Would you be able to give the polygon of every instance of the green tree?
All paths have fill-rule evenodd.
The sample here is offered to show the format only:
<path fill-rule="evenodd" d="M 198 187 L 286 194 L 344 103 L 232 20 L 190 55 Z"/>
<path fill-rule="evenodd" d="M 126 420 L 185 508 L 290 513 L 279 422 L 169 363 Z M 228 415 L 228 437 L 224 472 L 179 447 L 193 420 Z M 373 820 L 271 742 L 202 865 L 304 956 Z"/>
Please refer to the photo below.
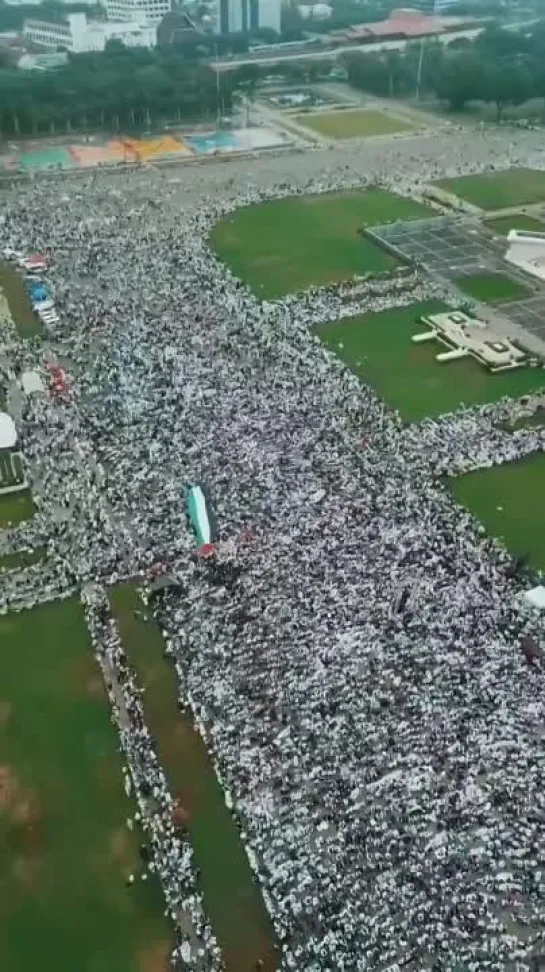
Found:
<path fill-rule="evenodd" d="M 468 102 L 481 97 L 485 90 L 485 80 L 482 60 L 478 56 L 474 50 L 446 56 L 435 80 L 435 92 L 440 99 L 446 101 L 452 111 L 462 111 Z"/>

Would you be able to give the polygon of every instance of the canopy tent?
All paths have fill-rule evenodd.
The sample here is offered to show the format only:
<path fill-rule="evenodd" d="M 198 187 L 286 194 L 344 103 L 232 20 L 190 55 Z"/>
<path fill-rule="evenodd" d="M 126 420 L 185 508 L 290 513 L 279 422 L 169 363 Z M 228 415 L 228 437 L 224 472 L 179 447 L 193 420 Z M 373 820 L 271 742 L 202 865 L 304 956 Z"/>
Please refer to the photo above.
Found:
<path fill-rule="evenodd" d="M 34 281 L 30 280 L 27 285 L 30 296 L 33 302 L 36 303 L 47 301 L 49 297 L 48 289 L 42 281 Z"/>
<path fill-rule="evenodd" d="M 525 592 L 522 597 L 525 602 L 536 609 L 541 611 L 545 610 L 545 586 L 539 585 Z"/>
<path fill-rule="evenodd" d="M 17 432 L 13 420 L 9 414 L 4 412 L 0 412 L 0 450 L 11 449 L 16 445 L 17 439 Z"/>
<path fill-rule="evenodd" d="M 188 489 L 186 502 L 188 515 L 200 548 L 213 543 L 217 540 L 217 532 L 215 518 L 211 506 L 210 499 L 205 488 L 199 485 L 195 485 Z"/>
<path fill-rule="evenodd" d="M 43 271 L 47 269 L 47 259 L 44 254 L 32 254 L 20 261 L 22 267 L 30 273 Z"/>
<path fill-rule="evenodd" d="M 27 395 L 36 392 L 43 392 L 44 388 L 44 385 L 40 375 L 37 371 L 27 370 L 22 373 L 21 378 L 21 383 L 23 390 Z"/>

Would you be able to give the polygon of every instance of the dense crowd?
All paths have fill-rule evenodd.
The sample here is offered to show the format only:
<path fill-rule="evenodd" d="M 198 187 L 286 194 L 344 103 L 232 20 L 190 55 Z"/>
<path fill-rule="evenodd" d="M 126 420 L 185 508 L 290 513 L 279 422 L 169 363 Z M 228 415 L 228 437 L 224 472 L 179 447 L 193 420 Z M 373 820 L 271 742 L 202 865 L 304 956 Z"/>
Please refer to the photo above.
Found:
<path fill-rule="evenodd" d="M 1 364 L 10 388 L 25 367 L 43 369 L 52 355 L 66 368 L 71 385 L 65 401 L 38 394 L 26 400 L 18 424 L 38 512 L 34 519 L 0 535 L 0 552 L 44 545 L 46 562 L 2 578 L 2 611 L 80 589 L 112 701 L 131 778 L 172 917 L 181 909 L 192 919 L 172 958 L 179 968 L 217 968 L 218 951 L 203 914 L 187 842 L 172 824 L 171 800 L 104 595 L 104 585 L 138 572 L 146 589 L 152 564 L 166 564 L 180 586 L 152 600 L 169 652 L 247 844 L 282 950 L 282 966 L 299 972 L 539 970 L 545 931 L 545 771 L 543 673 L 521 650 L 524 637 L 540 638 L 540 621 L 517 598 L 522 587 L 512 560 L 445 491 L 441 476 L 516 458 L 544 447 L 545 432 L 537 427 L 509 431 L 510 420 L 541 405 L 540 397 L 470 409 L 407 428 L 318 341 L 313 325 L 351 313 L 393 306 L 439 293 L 420 270 L 380 282 L 363 280 L 262 304 L 215 258 L 206 240 L 213 223 L 237 207 L 260 199 L 373 183 L 417 196 L 431 178 L 516 164 L 545 165 L 541 133 L 519 133 L 515 144 L 504 130 L 484 135 L 462 132 L 262 160 L 183 170 L 35 185 L 7 197 L 0 218 L 0 244 L 19 250 L 47 253 L 59 322 L 45 347 L 6 340 Z M 209 487 L 221 533 L 216 560 L 199 560 L 185 515 L 184 489 L 196 481 Z"/>

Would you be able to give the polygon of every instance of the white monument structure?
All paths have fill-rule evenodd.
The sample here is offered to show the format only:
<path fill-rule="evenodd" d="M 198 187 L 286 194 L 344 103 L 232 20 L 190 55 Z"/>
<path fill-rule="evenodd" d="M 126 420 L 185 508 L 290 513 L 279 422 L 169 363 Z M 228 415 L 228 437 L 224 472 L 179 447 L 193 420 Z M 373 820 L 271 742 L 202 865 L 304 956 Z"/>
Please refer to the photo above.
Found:
<path fill-rule="evenodd" d="M 412 342 L 417 343 L 434 340 L 444 344 L 448 350 L 436 354 L 437 362 L 446 362 L 468 356 L 473 357 L 492 372 L 498 372 L 519 367 L 527 363 L 527 354 L 508 338 L 494 332 L 489 322 L 473 317 L 461 310 L 454 310 L 423 317 L 422 322 L 430 329 L 425 332 L 413 335 Z"/>
<path fill-rule="evenodd" d="M 541 280 L 545 280 L 545 233 L 511 229 L 507 238 L 509 244 L 505 259 Z"/>
<path fill-rule="evenodd" d="M 0 412 L 0 495 L 5 495 L 23 490 L 29 486 L 24 474 L 21 456 L 17 449 L 17 434 L 15 425 L 10 415 L 4 412 Z"/>

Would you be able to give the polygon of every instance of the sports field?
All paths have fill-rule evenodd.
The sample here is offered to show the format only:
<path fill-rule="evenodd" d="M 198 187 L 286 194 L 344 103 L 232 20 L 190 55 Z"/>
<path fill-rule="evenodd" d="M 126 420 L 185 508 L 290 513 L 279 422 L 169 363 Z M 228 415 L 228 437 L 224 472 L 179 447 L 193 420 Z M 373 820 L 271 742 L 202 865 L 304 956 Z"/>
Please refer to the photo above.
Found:
<path fill-rule="evenodd" d="M 0 529 L 5 528 L 31 518 L 34 515 L 35 509 L 29 490 L 23 490 L 16 493 L 4 495 L 0 496 Z"/>
<path fill-rule="evenodd" d="M 545 520 L 542 515 L 543 497 L 545 490 L 545 454 L 539 453 L 525 460 L 479 470 L 451 480 L 450 485 L 454 497 L 471 511 L 483 524 L 491 535 L 501 540 L 515 556 L 526 556 L 531 567 L 545 571 Z"/>
<path fill-rule="evenodd" d="M 491 211 L 537 203 L 545 201 L 545 171 L 522 168 L 515 168 L 507 170 L 443 180 L 436 183 L 440 188 L 486 211 Z"/>
<path fill-rule="evenodd" d="M 422 331 L 421 316 L 445 309 L 443 305 L 435 301 L 365 315 L 318 327 L 318 334 L 331 350 L 335 351 L 361 379 L 372 386 L 388 405 L 397 410 L 405 421 L 415 421 L 455 410 L 463 404 L 472 405 L 495 401 L 506 395 L 517 397 L 545 384 L 545 371 L 525 368 L 492 376 L 471 357 L 441 364 L 435 360 L 435 355 L 445 347 L 433 341 L 415 345 L 411 340 L 411 335 Z"/>
<path fill-rule="evenodd" d="M 154 880 L 140 881 L 139 846 L 143 836 L 127 829 L 126 820 L 136 807 L 124 795 L 116 731 L 112 725 L 101 674 L 94 659 L 79 602 L 70 600 L 0 618 L 0 929 L 0 969 L 15 972 L 167 972 L 172 933 L 163 916 L 163 903 L 159 887 Z M 138 875 L 134 885 L 127 887 L 126 880 L 131 873 Z"/>
<path fill-rule="evenodd" d="M 132 586 L 124 583 L 111 591 L 110 602 L 128 658 L 145 692 L 143 698 L 146 722 L 156 742 L 160 760 L 172 791 L 188 814 L 188 829 L 200 875 L 199 886 L 203 893 L 204 907 L 220 946 L 226 972 L 254 972 L 258 968 L 266 972 L 275 972 L 277 961 L 273 932 L 234 820 L 225 803 L 224 796 L 201 736 L 194 728 L 190 712 L 181 712 L 178 702 L 178 679 L 172 663 L 165 655 L 162 635 Z"/>
<path fill-rule="evenodd" d="M 43 334 L 41 322 L 39 318 L 34 312 L 22 278 L 18 271 L 11 264 L 0 262 L 0 288 L 4 293 L 8 303 L 12 319 L 21 337 L 27 338 Z"/>
<path fill-rule="evenodd" d="M 484 225 L 498 236 L 507 236 L 511 229 L 524 230 L 528 230 L 532 232 L 545 232 L 545 224 L 534 217 L 523 213 L 508 216 L 498 217 L 494 219 L 485 220 Z"/>
<path fill-rule="evenodd" d="M 495 304 L 524 299 L 532 294 L 532 290 L 515 280 L 501 273 L 488 273 L 484 272 L 455 279 L 456 286 L 466 294 L 476 300 L 486 303 Z"/>
<path fill-rule="evenodd" d="M 379 189 L 371 189 L 363 192 L 346 192 L 294 197 L 239 209 L 214 227 L 210 241 L 220 258 L 263 299 L 276 299 L 288 293 L 368 274 L 378 274 L 390 270 L 397 263 L 392 255 L 360 235 L 363 228 L 398 220 L 405 221 L 429 217 L 433 211 L 417 202 Z"/>
<path fill-rule="evenodd" d="M 407 122 L 380 111 L 355 109 L 349 110 L 297 115 L 295 119 L 299 124 L 328 138 L 341 139 L 392 134 L 397 132 L 414 130 L 414 126 Z"/>

